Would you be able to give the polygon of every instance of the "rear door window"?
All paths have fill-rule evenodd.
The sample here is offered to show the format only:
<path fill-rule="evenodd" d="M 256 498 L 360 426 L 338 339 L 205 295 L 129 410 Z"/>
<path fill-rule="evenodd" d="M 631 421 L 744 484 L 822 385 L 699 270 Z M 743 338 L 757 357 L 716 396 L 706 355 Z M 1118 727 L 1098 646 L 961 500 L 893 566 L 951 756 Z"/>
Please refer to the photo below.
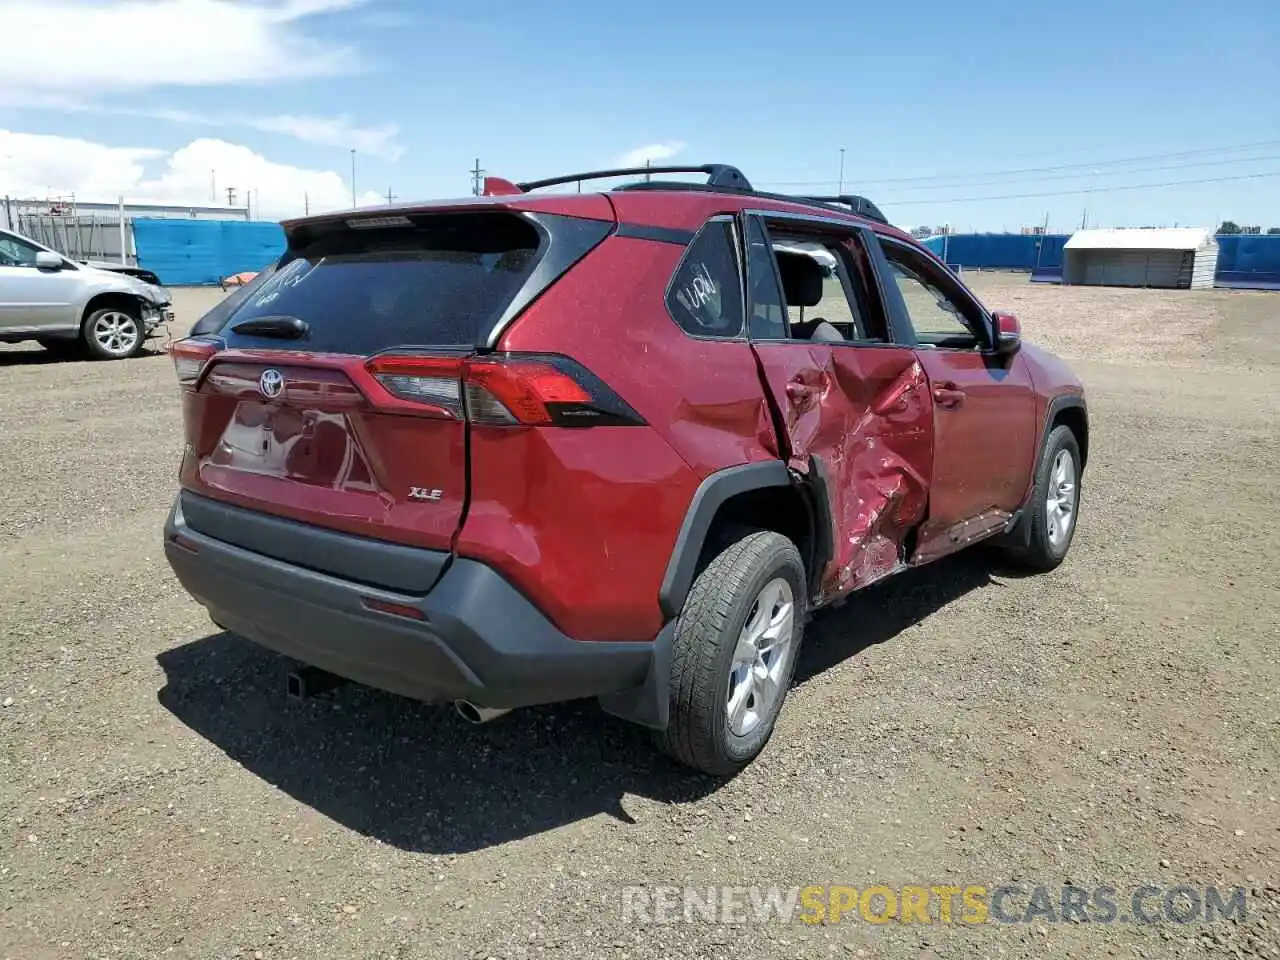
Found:
<path fill-rule="evenodd" d="M 789 326 L 787 310 L 781 290 L 770 240 L 758 218 L 749 216 L 746 223 L 747 275 L 750 300 L 749 332 L 752 340 L 766 340 L 787 339 Z"/>
<path fill-rule="evenodd" d="M 427 215 L 397 226 L 355 230 L 343 224 L 318 224 L 316 235 L 299 237 L 271 276 L 248 292 L 220 331 L 229 346 L 367 355 L 398 346 L 474 346 L 501 316 L 531 276 L 540 256 L 540 234 L 532 224 L 513 214 Z M 308 327 L 302 340 L 236 333 L 236 327 L 248 320 L 279 316 L 300 318 Z"/>

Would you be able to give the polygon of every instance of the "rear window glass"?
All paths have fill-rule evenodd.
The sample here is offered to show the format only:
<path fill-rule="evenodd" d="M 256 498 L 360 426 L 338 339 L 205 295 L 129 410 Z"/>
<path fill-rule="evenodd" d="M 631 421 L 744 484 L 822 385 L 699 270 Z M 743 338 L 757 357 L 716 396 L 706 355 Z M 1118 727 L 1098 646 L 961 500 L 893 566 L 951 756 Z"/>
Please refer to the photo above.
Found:
<path fill-rule="evenodd" d="M 362 354 L 408 345 L 471 345 L 488 331 L 527 281 L 538 261 L 539 233 L 528 221 L 508 214 L 436 215 L 416 219 L 411 226 L 392 226 L 369 230 L 351 229 L 344 224 L 320 227 L 324 232 L 296 237 L 290 251 L 271 276 L 248 292 L 220 331 L 229 346 Z M 244 321 L 278 316 L 299 318 L 309 328 L 304 339 L 282 339 L 234 332 Z"/>

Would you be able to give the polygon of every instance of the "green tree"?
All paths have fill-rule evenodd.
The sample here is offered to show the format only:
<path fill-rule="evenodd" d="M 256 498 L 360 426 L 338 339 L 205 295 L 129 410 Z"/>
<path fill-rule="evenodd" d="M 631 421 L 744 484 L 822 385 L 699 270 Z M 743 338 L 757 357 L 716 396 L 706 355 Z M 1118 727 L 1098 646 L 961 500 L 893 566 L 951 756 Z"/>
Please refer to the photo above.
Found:
<path fill-rule="evenodd" d="M 1280 227 L 1270 227 L 1267 231 L 1267 235 L 1280 235 Z"/>
<path fill-rule="evenodd" d="M 1216 232 L 1221 235 L 1229 235 L 1240 234 L 1242 231 L 1240 226 L 1233 221 L 1227 220 L 1222 223 Z"/>

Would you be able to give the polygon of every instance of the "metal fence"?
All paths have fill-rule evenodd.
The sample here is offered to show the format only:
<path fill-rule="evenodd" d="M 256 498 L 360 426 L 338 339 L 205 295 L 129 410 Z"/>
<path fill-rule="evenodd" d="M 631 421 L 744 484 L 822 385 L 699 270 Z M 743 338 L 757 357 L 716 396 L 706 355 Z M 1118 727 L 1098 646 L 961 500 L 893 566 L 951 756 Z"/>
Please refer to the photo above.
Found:
<path fill-rule="evenodd" d="M 16 232 L 50 248 L 57 250 L 73 260 L 103 260 L 120 263 L 122 238 L 118 216 L 103 216 L 96 214 L 63 215 L 20 212 L 14 216 Z M 135 262 L 127 217 L 123 240 L 127 262 Z"/>

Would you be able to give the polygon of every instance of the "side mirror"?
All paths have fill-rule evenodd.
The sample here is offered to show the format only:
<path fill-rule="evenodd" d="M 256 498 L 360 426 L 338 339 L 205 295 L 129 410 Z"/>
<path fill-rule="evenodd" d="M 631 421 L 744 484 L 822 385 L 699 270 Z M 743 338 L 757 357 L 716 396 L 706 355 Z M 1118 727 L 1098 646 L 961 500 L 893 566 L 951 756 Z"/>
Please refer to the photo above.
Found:
<path fill-rule="evenodd" d="M 1014 315 L 995 310 L 992 315 L 995 344 L 995 352 L 1000 355 L 1012 355 L 1019 350 L 1021 343 L 1021 330 L 1020 323 Z"/>
<path fill-rule="evenodd" d="M 55 253 L 47 251 L 39 251 L 36 253 L 35 264 L 36 268 L 42 271 L 55 272 L 62 270 L 64 265 L 63 257 Z"/>

